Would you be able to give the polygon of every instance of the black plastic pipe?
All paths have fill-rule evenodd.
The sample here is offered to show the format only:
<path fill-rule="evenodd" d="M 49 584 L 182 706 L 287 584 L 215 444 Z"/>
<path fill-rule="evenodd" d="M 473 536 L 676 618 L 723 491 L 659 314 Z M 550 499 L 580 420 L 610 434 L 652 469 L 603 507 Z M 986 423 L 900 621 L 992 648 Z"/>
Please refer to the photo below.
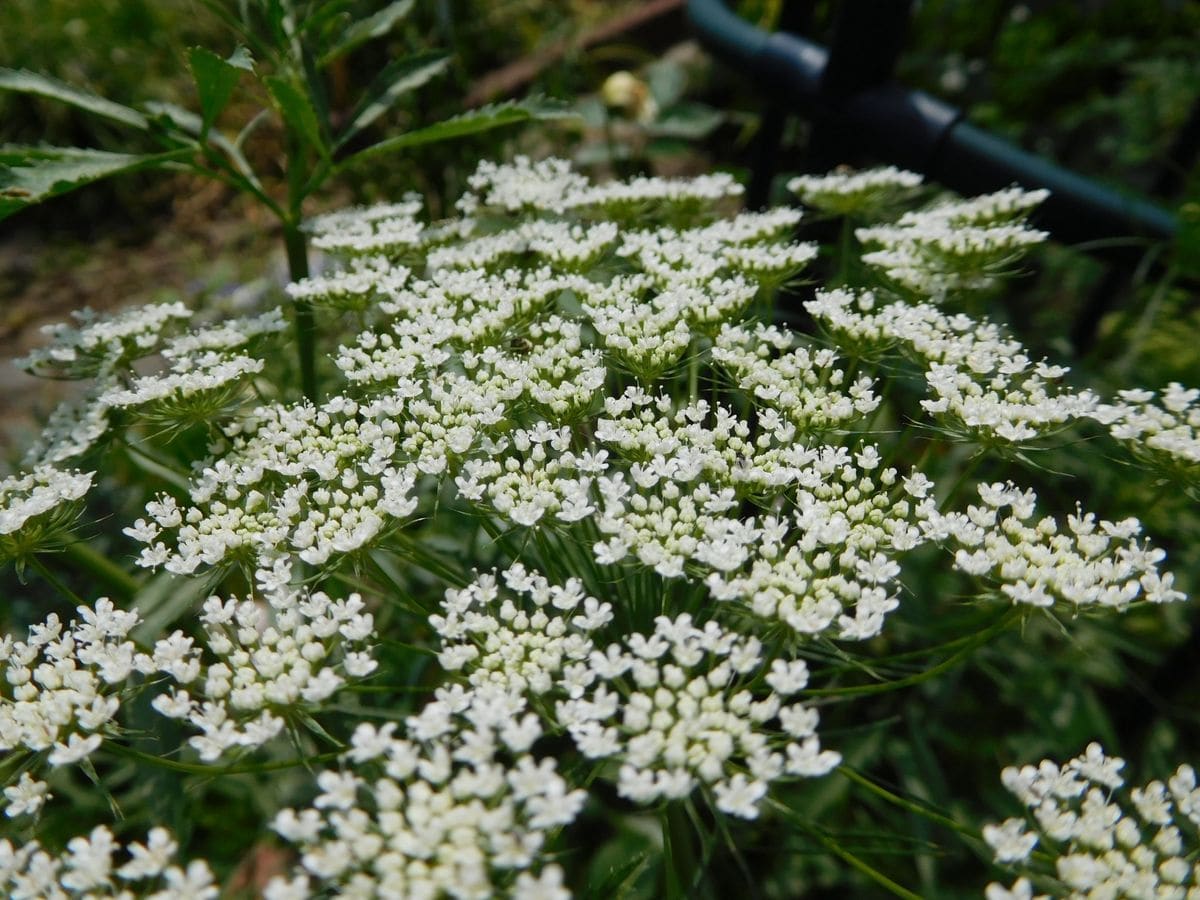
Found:
<path fill-rule="evenodd" d="M 1034 220 L 1060 240 L 1070 243 L 1099 242 L 1133 235 L 1155 240 L 1172 240 L 1178 228 L 1174 216 L 1152 203 L 1123 194 L 1024 151 L 965 122 L 962 111 L 931 96 L 890 82 L 848 93 L 823 90 L 823 84 L 846 85 L 848 76 L 841 72 L 827 72 L 831 54 L 821 46 L 791 34 L 766 32 L 742 20 L 720 0 L 688 0 L 688 16 L 702 43 L 717 57 L 754 81 L 770 101 L 785 101 L 819 125 L 852 137 L 859 150 L 883 161 L 914 170 L 960 193 L 970 194 L 997 190 L 1015 183 L 1027 189 L 1047 188 L 1052 194 Z M 1140 248 L 1106 244 L 1091 249 L 1113 261 L 1134 262 L 1141 256 Z"/>

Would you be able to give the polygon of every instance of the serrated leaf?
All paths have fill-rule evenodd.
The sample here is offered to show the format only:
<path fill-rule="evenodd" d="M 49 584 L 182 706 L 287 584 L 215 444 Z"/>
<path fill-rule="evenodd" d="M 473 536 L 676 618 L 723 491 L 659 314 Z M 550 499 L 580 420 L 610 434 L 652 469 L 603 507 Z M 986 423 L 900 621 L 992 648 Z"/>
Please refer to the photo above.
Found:
<path fill-rule="evenodd" d="M 578 118 L 578 114 L 564 104 L 542 98 L 491 105 L 450 118 L 438 123 L 397 136 L 370 146 L 349 157 L 337 167 L 341 170 L 356 162 L 380 154 L 466 136 L 520 122 Z"/>
<path fill-rule="evenodd" d="M 343 33 L 335 45 L 319 57 L 318 65 L 323 67 L 368 41 L 385 35 L 401 20 L 408 15 L 414 4 L 414 0 L 397 0 L 375 14 L 351 24 Z"/>
<path fill-rule="evenodd" d="M 79 148 L 35 148 L 6 146 L 0 149 L 0 219 L 4 219 L 23 208 L 46 200 L 107 177 L 147 168 L 162 166 L 191 154 L 191 147 L 160 154 L 125 154 Z"/>
<path fill-rule="evenodd" d="M 203 47 L 194 47 L 189 52 L 189 64 L 200 102 L 203 129 L 207 130 L 230 100 L 241 75 L 241 69 L 230 64 L 225 60 Z"/>
<path fill-rule="evenodd" d="M 366 95 L 352 114 L 348 124 L 335 144 L 340 148 L 386 112 L 401 96 L 414 90 L 444 71 L 450 63 L 450 57 L 441 53 L 426 53 L 396 61 L 388 66 L 377 76 Z"/>
<path fill-rule="evenodd" d="M 147 121 L 141 113 L 134 109 L 72 86 L 53 78 L 24 70 L 0 68 L 0 89 L 41 96 L 57 100 L 111 120 L 143 130 L 148 127 Z"/>
<path fill-rule="evenodd" d="M 324 157 L 329 157 L 329 151 L 314 107 L 309 97 L 291 80 L 282 76 L 268 76 L 264 81 L 276 107 L 288 128 L 298 134 Z"/>

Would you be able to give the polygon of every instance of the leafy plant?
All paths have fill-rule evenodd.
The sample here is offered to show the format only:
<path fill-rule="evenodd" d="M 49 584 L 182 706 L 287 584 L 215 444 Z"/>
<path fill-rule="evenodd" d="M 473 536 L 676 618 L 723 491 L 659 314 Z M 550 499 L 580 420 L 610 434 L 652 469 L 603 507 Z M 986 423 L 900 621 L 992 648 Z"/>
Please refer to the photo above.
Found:
<path fill-rule="evenodd" d="M 1129 653 L 1155 658 L 1170 647 L 1195 573 L 1170 571 L 1157 541 L 1183 544 L 1196 490 L 1200 391 L 1180 385 L 1100 393 L 973 307 L 1003 289 L 1020 259 L 1047 237 L 1024 222 L 1043 196 L 1015 189 L 973 199 L 930 195 L 915 175 L 890 169 L 792 180 L 809 217 L 846 220 L 836 247 L 794 241 L 800 209 L 736 212 L 742 188 L 728 175 L 593 184 L 560 160 L 481 163 L 451 220 L 426 221 L 416 200 L 329 213 L 304 227 L 342 267 L 292 283 L 288 294 L 318 310 L 335 351 L 337 389 L 317 404 L 302 397 L 278 352 L 287 322 L 277 309 L 195 327 L 182 304 L 160 304 L 60 326 L 21 364 L 34 374 L 92 381 L 84 402 L 56 412 L 22 475 L 0 482 L 0 549 L 61 596 L 4 643 L 0 768 L 12 837 L 0 841 L 0 884 L 9 891 L 214 896 L 248 854 L 241 837 L 270 830 L 281 862 L 256 885 L 269 900 L 327 895 L 716 897 L 750 889 L 768 896 L 979 896 L 993 858 L 1018 880 L 991 897 L 1118 891 L 1162 862 L 1172 885 L 1196 887 L 1184 841 L 1114 824 L 1111 800 L 1084 791 L 1118 782 L 1098 745 L 1067 765 L 1002 776 L 1034 819 L 995 826 L 1000 766 L 1123 739 L 1104 688 L 1129 682 Z M 1172 767 L 1171 795 L 1130 796 L 1141 817 L 1190 829 L 1199 797 L 1189 770 Z M 127 538 L 108 560 L 79 548 L 107 506 Z M 1184 734 L 1186 712 L 1156 714 L 1158 734 Z M 1132 511 L 1165 523 L 1151 541 Z M 782 305 L 780 286 L 790 287 L 803 307 Z"/>
<path fill-rule="evenodd" d="M 436 52 L 421 52 L 386 64 L 348 114 L 332 108 L 328 84 L 330 71 L 363 44 L 387 35 L 412 9 L 414 0 L 399 0 L 362 19 L 351 15 L 358 5 L 350 0 L 205 0 L 203 5 L 222 21 L 241 44 L 226 58 L 200 46 L 188 53 L 188 66 L 196 89 L 198 112 L 170 103 L 150 100 L 137 109 L 87 92 L 55 79 L 24 70 L 0 69 L 0 89 L 49 98 L 109 121 L 130 135 L 130 144 L 141 149 L 119 152 L 79 148 L 6 146 L 0 149 L 0 220 L 34 204 L 105 178 L 147 169 L 184 170 L 223 182 L 256 200 L 280 222 L 291 278 L 302 279 L 309 271 L 305 236 L 301 229 L 304 202 L 330 180 L 366 159 L 529 120 L 563 115 L 558 105 L 536 100 L 498 104 L 373 142 L 365 140 L 379 120 L 408 95 L 445 71 L 450 57 Z M 312 308 L 300 301 L 294 307 L 300 377 L 307 397 L 318 396 Z M 251 164 L 247 146 L 270 118 L 282 128 L 283 146 L 278 185 Z M 270 104 L 228 135 L 221 128 L 221 117 L 245 81 L 251 81 Z"/>

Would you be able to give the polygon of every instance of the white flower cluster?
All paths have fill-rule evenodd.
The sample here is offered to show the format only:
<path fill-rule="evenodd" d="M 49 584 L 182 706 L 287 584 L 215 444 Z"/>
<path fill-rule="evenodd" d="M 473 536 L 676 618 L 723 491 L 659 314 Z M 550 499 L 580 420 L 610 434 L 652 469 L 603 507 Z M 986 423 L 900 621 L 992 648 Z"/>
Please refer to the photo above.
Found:
<path fill-rule="evenodd" d="M 983 834 L 998 863 L 1033 870 L 1032 852 L 1039 843 L 1053 859 L 1054 896 L 1072 900 L 1099 898 L 1128 898 L 1132 900 L 1197 900 L 1200 896 L 1200 862 L 1196 862 L 1196 837 L 1200 822 L 1200 790 L 1193 767 L 1182 764 L 1166 783 L 1157 780 L 1125 793 L 1124 760 L 1106 755 L 1100 745 L 1092 742 L 1082 755 L 1061 766 L 1047 759 L 1038 766 L 1008 767 L 1001 772 L 1004 785 L 1029 811 L 1033 822 L 1015 818 L 984 828 Z M 1031 900 L 1032 884 L 1023 875 L 1009 890 L 998 884 L 988 885 L 987 900 Z"/>
<path fill-rule="evenodd" d="M 241 352 L 261 343 L 259 339 L 277 334 L 287 327 L 279 307 L 261 314 L 234 319 L 203 328 L 167 341 L 160 352 L 171 364 L 166 372 L 135 377 L 127 384 L 114 384 L 98 394 L 95 406 L 106 410 L 140 407 L 141 414 L 152 420 L 210 423 L 232 403 L 250 377 L 261 372 L 265 365 L 264 358 Z"/>
<path fill-rule="evenodd" d="M 534 220 L 494 234 L 485 234 L 454 244 L 432 248 L 427 255 L 427 265 L 432 272 L 441 269 L 495 268 L 506 261 L 511 262 L 525 254 L 531 254 L 561 268 L 580 271 L 597 262 L 616 239 L 619 230 L 614 222 L 601 222 L 590 225 L 548 220 Z"/>
<path fill-rule="evenodd" d="M 595 648 L 587 635 L 613 620 L 612 604 L 585 595 L 580 580 L 572 579 L 562 586 L 552 584 L 542 575 L 528 571 L 522 563 L 515 563 L 502 574 L 505 585 L 518 602 L 507 596 L 499 603 L 500 587 L 494 575 L 482 574 L 461 590 L 448 589 L 442 604 L 443 614 L 431 617 L 430 622 L 443 643 L 438 660 L 447 671 L 468 670 L 468 681 L 474 688 L 497 687 L 509 693 L 544 695 L 567 679 L 574 695 L 588 685 L 583 674 L 587 658 Z"/>
<path fill-rule="evenodd" d="M 92 486 L 94 472 L 65 471 L 44 465 L 27 473 L 10 476 L 0 480 L 0 559 L 16 557 L 28 552 L 46 538 L 53 538 L 57 530 L 66 527 L 75 517 L 80 502 Z"/>
<path fill-rule="evenodd" d="M 78 324 L 58 323 L 46 326 L 41 330 L 52 339 L 48 346 L 35 349 L 28 356 L 14 361 L 17 365 L 33 374 L 61 377 L 81 378 L 109 372 L 120 365 L 155 352 L 167 332 L 180 322 L 191 318 L 192 312 L 181 302 L 136 307 L 106 316 L 86 308 L 72 313 Z"/>
<path fill-rule="evenodd" d="M 592 543 L 592 555 L 601 566 L 633 559 L 665 578 L 689 578 L 705 583 L 715 600 L 744 602 L 758 615 L 783 622 L 801 633 L 819 633 L 837 624 L 842 638 L 861 639 L 877 634 L 885 614 L 897 606 L 891 590 L 901 571 L 894 557 L 923 543 L 925 522 L 935 515 L 930 483 L 920 475 L 902 480 L 894 468 L 880 469 L 879 450 L 869 445 L 853 456 L 843 447 L 805 447 L 796 440 L 797 428 L 771 409 L 762 409 L 756 437 L 748 423 L 703 400 L 677 408 L 667 396 L 653 397 L 635 386 L 619 398 L 609 398 L 594 430 L 598 448 L 574 450 L 571 430 L 542 424 L 484 444 L 485 457 L 466 461 L 455 481 L 461 497 L 475 503 L 484 501 L 503 518 L 522 527 L 564 527 L 584 519 L 592 520 L 603 539 Z M 740 506 L 747 493 L 765 501 L 786 491 L 794 492 L 794 515 L 747 516 Z"/>
<path fill-rule="evenodd" d="M 548 266 L 526 271 L 513 268 L 494 273 L 476 269 L 461 270 L 445 269 L 433 271 L 428 280 L 415 281 L 379 303 L 379 312 L 399 319 L 394 325 L 395 335 L 409 342 L 419 342 L 419 348 L 386 345 L 385 363 L 419 349 L 435 348 L 444 354 L 464 348 L 484 349 L 494 345 L 551 306 L 563 291 L 582 288 L 588 283 L 578 276 L 558 273 Z M 359 341 L 367 340 L 366 354 L 350 351 L 352 362 L 348 365 L 339 359 L 339 365 L 351 380 L 362 381 L 394 377 L 386 370 L 376 373 L 375 344 L 392 338 L 384 329 L 360 335 Z M 432 369 L 449 357 L 421 363 L 422 367 Z M 348 355 L 343 347 L 343 360 Z"/>
<path fill-rule="evenodd" d="M 872 380 L 864 375 L 841 390 L 846 380 L 845 371 L 834 367 L 838 355 L 831 349 L 810 350 L 803 346 L 792 349 L 796 341 L 795 336 L 774 326 L 760 324 L 753 328 L 725 325 L 716 340 L 712 353 L 713 360 L 731 373 L 734 382 L 757 402 L 777 410 L 804 434 L 817 435 L 835 428 L 842 428 L 872 412 L 879 406 L 880 400 L 872 391 Z"/>
<path fill-rule="evenodd" d="M 291 298 L 321 306 L 359 311 L 369 309 L 376 303 L 403 289 L 411 273 L 408 267 L 394 264 L 381 254 L 351 257 L 348 268 L 339 269 L 327 274 L 305 278 L 287 285 L 286 291 Z"/>
<path fill-rule="evenodd" d="M 0 839 L 0 893 L 15 900 L 67 900 L 73 898 L 132 900 L 135 895 L 150 900 L 216 900 L 219 891 L 208 865 L 203 860 L 193 860 L 185 869 L 172 863 L 179 846 L 168 830 L 158 827 L 151 829 L 144 844 L 134 841 L 122 846 L 106 826 L 97 826 L 86 836 L 72 837 L 63 853 L 54 856 L 35 840 L 17 847 L 6 839 Z"/>
<path fill-rule="evenodd" d="M 288 326 L 280 307 L 274 307 L 259 314 L 224 320 L 176 337 L 166 342 L 161 353 L 169 360 L 176 361 L 198 354 L 203 358 L 210 352 L 228 352 L 254 344 L 258 339 L 283 332 Z"/>
<path fill-rule="evenodd" d="M 923 544 L 928 524 L 936 515 L 931 482 L 920 473 L 902 479 L 894 468 L 882 468 L 878 449 L 868 445 L 853 457 L 845 447 L 824 447 L 811 451 L 807 464 L 797 479 L 796 510 L 791 518 L 767 516 L 754 536 L 753 550 L 744 565 L 727 570 L 719 566 L 705 579 L 711 595 L 721 601 L 741 600 L 759 617 L 781 621 L 799 634 L 816 635 L 836 627 L 841 640 L 866 640 L 880 633 L 886 614 L 898 607 L 899 555 Z"/>
<path fill-rule="evenodd" d="M 309 809 L 284 809 L 274 818 L 273 830 L 302 851 L 299 868 L 289 877 L 274 877 L 264 891 L 265 900 L 305 900 L 324 888 L 349 898 L 444 896 L 475 900 L 506 894 L 515 898 L 567 900 L 559 867 L 541 864 L 539 856 L 548 835 L 574 820 L 584 803 L 585 792 L 568 788 L 551 758 L 536 760 L 528 750 L 542 732 L 535 716 L 527 715 L 522 697 L 499 689 L 464 690 L 459 686 L 439 689 L 433 700 L 407 722 L 408 739 L 395 735 L 396 725 L 359 724 L 341 771 L 326 770 L 316 777 L 320 792 Z"/>
<path fill-rule="evenodd" d="M 64 625 L 55 613 L 30 628 L 26 640 L 20 642 L 7 635 L 0 639 L 0 659 L 3 663 L 4 684 L 0 699 L 0 751 L 48 751 L 47 762 L 53 767 L 78 763 L 102 745 L 102 734 L 120 707 L 119 689 L 135 668 L 135 646 L 127 636 L 139 620 L 136 613 L 119 610 L 107 599 L 99 599 L 92 607 L 78 606 L 79 618 Z M 10 802 L 7 811 L 10 816 L 36 812 L 45 798 L 45 786 L 31 780 L 18 785 L 14 794 L 5 793 Z"/>
<path fill-rule="evenodd" d="M 614 619 L 611 605 L 586 595 L 577 580 L 560 587 L 517 563 L 504 572 L 505 595 L 494 575 L 484 575 L 462 590 L 447 591 L 442 614 L 430 619 L 443 641 L 441 663 L 451 670 L 463 669 L 473 688 L 557 697 L 552 721 L 567 729 L 586 758 L 619 760 L 618 792 L 638 803 L 689 796 L 700 783 L 711 789 L 721 812 L 754 819 L 770 782 L 782 777 L 822 776 L 840 762 L 839 754 L 822 750 L 815 734 L 817 711 L 783 700 L 805 688 L 809 675 L 803 660 L 773 660 L 768 670 L 759 640 L 723 630 L 714 621 L 698 628 L 687 613 L 672 619 L 660 615 L 650 636 L 634 632 L 602 648 L 593 637 Z M 754 691 L 751 686 L 763 674 L 770 691 Z"/>
<path fill-rule="evenodd" d="M 630 276 L 619 276 L 606 285 L 590 286 L 583 308 L 603 345 L 613 357 L 644 381 L 651 382 L 678 362 L 693 340 L 687 320 L 691 292 L 685 290 L 665 291 L 646 297 L 653 285 L 649 277 L 641 274 Z"/>
<path fill-rule="evenodd" d="M 1117 402 L 1099 405 L 1092 416 L 1107 427 L 1113 438 L 1127 445 L 1138 457 L 1169 473 L 1177 473 L 1186 483 L 1197 484 L 1200 480 L 1200 390 L 1172 382 L 1158 395 L 1153 391 L 1137 389 L 1119 391 Z"/>
<path fill-rule="evenodd" d="M 179 686 L 157 696 L 151 704 L 161 714 L 202 731 L 188 740 L 204 762 L 213 762 L 235 747 L 261 747 L 285 727 L 284 716 L 302 708 L 318 708 L 351 678 L 362 678 L 377 668 L 368 648 L 375 635 L 373 617 L 358 594 L 335 600 L 322 592 L 298 592 L 281 588 L 266 593 L 266 601 L 208 598 L 199 617 L 205 634 L 201 648 L 179 630 L 156 643 L 152 655 L 138 667 L 167 675 Z"/>
<path fill-rule="evenodd" d="M 353 208 L 324 215 L 310 221 L 306 228 L 312 235 L 311 244 L 316 249 L 343 254 L 373 256 L 382 254 L 389 257 L 401 255 L 421 246 L 427 237 L 426 227 L 417 219 L 423 205 L 420 199 L 414 196 L 399 203 L 378 205 L 362 208 Z"/>
<path fill-rule="evenodd" d="M 570 450 L 571 432 L 569 428 L 552 429 L 543 422 L 531 429 L 518 429 L 509 437 L 502 437 L 485 443 L 486 456 L 465 461 L 455 481 L 460 496 L 470 501 L 480 501 L 485 497 L 496 512 L 519 525 L 529 528 L 550 515 L 562 523 L 575 522 L 590 516 L 596 511 L 591 499 L 593 475 L 604 470 L 607 454 L 575 453 Z"/>
<path fill-rule="evenodd" d="M 666 228 L 625 231 L 617 255 L 633 260 L 663 288 L 681 284 L 701 285 L 723 276 L 740 274 L 760 282 L 779 283 L 797 272 L 817 255 L 819 249 L 813 243 L 786 243 L 778 240 L 798 223 L 803 215 L 799 210 L 781 208 L 759 213 L 744 212 L 732 219 L 721 219 L 702 227 L 687 229 Z M 721 318 L 739 312 L 739 307 L 731 307 Z M 718 289 L 711 292 L 719 296 L 724 292 Z"/>
<path fill-rule="evenodd" d="M 815 731 L 819 716 L 813 708 L 783 700 L 807 686 L 808 672 L 803 660 L 774 660 L 768 670 L 758 640 L 726 631 L 711 621 L 699 628 L 686 613 L 675 618 L 657 617 L 652 635 L 632 634 L 589 655 L 587 669 L 575 679 L 595 683 L 556 705 L 556 719 L 567 727 L 583 755 L 593 758 L 614 758 L 619 761 L 618 792 L 637 803 L 689 796 L 699 783 L 712 790 L 717 810 L 743 818 L 756 818 L 770 782 L 785 777 L 820 777 L 841 763 L 840 754 L 821 748 Z M 756 696 L 749 683 L 764 673 L 769 692 Z"/>
<path fill-rule="evenodd" d="M 145 407 L 145 414 L 152 417 L 177 418 L 185 414 L 194 418 L 198 410 L 202 419 L 226 405 L 248 377 L 262 371 L 266 362 L 260 358 L 207 351 L 196 356 L 186 355 L 177 359 L 166 373 L 142 376 L 135 379 L 129 388 L 113 388 L 98 397 L 100 403 L 111 408 Z"/>
<path fill-rule="evenodd" d="M 923 181 L 919 174 L 889 166 L 862 171 L 840 170 L 819 176 L 806 175 L 791 179 L 787 184 L 788 190 L 797 195 L 807 205 L 834 215 L 861 215 L 910 197 Z"/>
<path fill-rule="evenodd" d="M 270 574 L 278 558 L 291 554 L 312 565 L 323 565 L 334 556 L 349 553 L 366 546 L 386 528 L 413 513 L 417 502 L 414 494 L 417 472 L 410 467 L 396 468 L 393 460 L 403 436 L 386 403 L 360 407 L 357 402 L 336 396 L 318 408 L 309 405 L 259 407 L 249 419 L 230 427 L 230 450 L 199 472 L 190 485 L 190 506 L 181 507 L 169 494 L 147 504 L 147 518 L 137 520 L 125 533 L 145 545 L 138 564 L 153 568 L 161 565 L 178 574 L 190 574 L 198 568 L 241 559 Z M 160 539 L 169 535 L 173 546 Z"/>
<path fill-rule="evenodd" d="M 49 327 L 54 342 L 17 362 L 35 374 L 77 378 L 93 377 L 97 380 L 82 396 L 65 401 L 53 411 L 43 432 L 26 453 L 27 465 L 58 465 L 88 453 L 108 432 L 111 424 L 109 414 L 115 408 L 143 406 L 142 413 L 168 420 L 201 421 L 224 409 L 247 377 L 262 370 L 263 360 L 231 352 L 259 344 L 262 337 L 279 333 L 287 327 L 281 309 L 274 308 L 263 313 L 220 322 L 183 335 L 167 335 L 193 314 L 181 303 L 142 307 L 106 317 L 86 312 L 82 317 L 86 324 L 78 328 L 63 324 Z M 172 363 L 168 373 L 133 377 L 127 366 L 132 360 L 159 352 Z"/>
<path fill-rule="evenodd" d="M 740 196 L 744 190 L 730 175 L 719 173 L 686 178 L 637 177 L 625 182 L 616 181 L 594 186 L 583 176 L 572 171 L 569 161 L 554 158 L 533 162 L 521 155 L 507 164 L 482 162 L 467 182 L 471 190 L 458 201 L 458 210 L 468 217 L 490 210 L 508 213 L 538 211 L 559 214 L 572 210 L 613 210 L 656 207 L 662 209 L 680 208 L 691 212 L 711 210 L 718 201 Z"/>
<path fill-rule="evenodd" d="M 958 292 L 977 291 L 993 287 L 998 276 L 1008 271 L 1027 248 L 1046 240 L 1049 234 L 1027 227 L 1022 220 L 1023 215 L 1048 197 L 1048 191 L 1025 191 L 1014 187 L 991 194 L 968 199 L 939 201 L 925 209 L 904 213 L 895 224 L 860 228 L 854 232 L 858 240 L 869 247 L 880 248 L 862 255 L 863 262 L 882 270 L 889 279 L 915 293 L 940 301 Z"/>
<path fill-rule="evenodd" d="M 1075 391 L 1059 383 L 1069 369 L 1030 358 L 1025 348 L 993 323 L 962 314 L 948 315 L 931 304 L 889 303 L 877 309 L 873 292 L 820 291 L 804 306 L 847 350 L 869 357 L 879 356 L 894 347 L 923 367 L 931 396 L 921 402 L 922 408 L 952 433 L 984 443 L 1024 443 L 1046 435 L 1096 411 L 1099 399 L 1090 391 Z"/>
<path fill-rule="evenodd" d="M 1046 607 L 1062 600 L 1077 608 L 1092 605 L 1121 609 L 1141 597 L 1156 604 L 1184 600 L 1186 595 L 1174 588 L 1173 573 L 1160 573 L 1157 566 L 1166 553 L 1135 540 L 1142 527 L 1135 517 L 1118 522 L 1098 521 L 1094 514 L 1081 511 L 1068 517 L 1065 530 L 1051 516 L 1035 519 L 1035 496 L 1032 490 L 1021 490 L 1010 483 L 980 484 L 981 504 L 938 517 L 928 528 L 940 538 L 950 537 L 956 546 L 954 567 L 971 575 L 999 580 L 1001 592 L 1014 602 Z"/>
<path fill-rule="evenodd" d="M 24 465 L 30 467 L 58 466 L 76 459 L 91 450 L 110 430 L 109 405 L 101 399 L 121 382 L 112 374 L 101 374 L 96 382 L 80 397 L 63 401 L 51 412 L 43 429 L 27 450 L 23 460 Z"/>

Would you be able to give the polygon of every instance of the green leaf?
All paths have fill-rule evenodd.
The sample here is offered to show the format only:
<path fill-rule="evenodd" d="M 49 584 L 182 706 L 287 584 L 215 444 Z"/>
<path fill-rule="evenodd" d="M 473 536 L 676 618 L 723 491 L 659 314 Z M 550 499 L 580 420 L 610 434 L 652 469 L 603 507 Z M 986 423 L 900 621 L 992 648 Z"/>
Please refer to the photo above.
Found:
<path fill-rule="evenodd" d="M 441 53 L 425 53 L 394 62 L 386 67 L 376 78 L 367 93 L 352 114 L 348 124 L 336 143 L 336 147 L 341 147 L 387 111 L 401 96 L 414 90 L 444 71 L 450 63 L 450 57 Z"/>
<path fill-rule="evenodd" d="M 166 633 L 175 622 L 198 607 L 216 588 L 224 573 L 218 570 L 201 577 L 185 577 L 162 571 L 152 578 L 139 593 L 133 605 L 141 620 L 130 635 L 134 640 L 149 644 Z"/>
<path fill-rule="evenodd" d="M 531 98 L 523 101 L 491 105 L 459 115 L 427 127 L 415 130 L 372 145 L 347 158 L 337 166 L 339 171 L 361 160 L 391 151 L 462 137 L 521 122 L 577 118 L 577 114 L 564 104 L 544 98 Z"/>
<path fill-rule="evenodd" d="M 253 72 L 253 61 L 245 47 L 238 47 L 227 61 L 203 47 L 194 47 L 189 52 L 189 63 L 200 101 L 203 124 L 202 131 L 207 131 L 230 100 L 242 73 L 246 71 Z"/>
<path fill-rule="evenodd" d="M 189 147 L 159 154 L 125 154 L 79 148 L 40 148 L 0 146 L 0 219 L 4 219 L 22 209 L 107 177 L 148 168 L 160 167 L 192 154 L 194 150 Z"/>
<path fill-rule="evenodd" d="M 665 110 L 659 118 L 645 127 L 648 133 L 655 136 L 680 138 L 688 140 L 699 140 L 706 137 L 724 121 L 724 114 L 704 104 L 687 102 L 678 104 Z"/>
<path fill-rule="evenodd" d="M 296 83 L 290 79 L 282 76 L 268 76 L 264 81 L 279 112 L 287 127 L 320 153 L 323 158 L 329 158 L 329 148 L 325 139 L 314 107 L 310 99 Z"/>
<path fill-rule="evenodd" d="M 8 90 L 55 99 L 105 118 L 143 130 L 149 126 L 145 117 L 136 110 L 46 76 L 23 70 L 0 68 L 0 89 Z"/>
<path fill-rule="evenodd" d="M 386 34 L 401 20 L 408 15 L 414 4 L 414 0 L 397 0 L 368 18 L 354 22 L 345 30 L 335 45 L 319 57 L 318 64 L 322 68 L 363 43 Z"/>
<path fill-rule="evenodd" d="M 210 131 L 205 135 L 205 126 L 200 116 L 175 104 L 157 101 L 153 101 L 144 105 L 147 111 L 155 121 L 163 122 L 168 126 L 196 138 L 203 136 L 206 142 L 220 149 L 231 160 L 238 171 L 255 189 L 261 190 L 261 184 L 238 146 L 220 132 Z"/>

